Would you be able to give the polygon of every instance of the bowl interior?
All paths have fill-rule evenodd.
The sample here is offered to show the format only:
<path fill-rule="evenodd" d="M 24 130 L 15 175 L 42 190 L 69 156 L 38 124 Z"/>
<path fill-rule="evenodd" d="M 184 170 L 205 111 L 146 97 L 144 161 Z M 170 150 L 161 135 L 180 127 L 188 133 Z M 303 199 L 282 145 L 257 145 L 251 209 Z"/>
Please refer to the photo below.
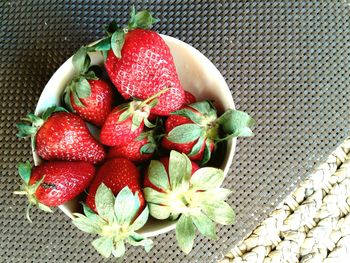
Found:
<path fill-rule="evenodd" d="M 190 91 L 198 100 L 213 99 L 219 111 L 223 111 L 230 108 L 234 109 L 234 104 L 231 93 L 223 77 L 213 64 L 202 54 L 197 50 L 185 43 L 169 36 L 161 35 L 169 47 L 174 59 L 178 75 L 185 90 Z M 72 58 L 70 58 L 55 72 L 45 87 L 38 101 L 35 113 L 39 114 L 52 105 L 56 105 L 60 104 L 60 98 L 67 83 L 72 79 L 75 72 L 72 62 Z M 150 218 L 147 224 L 138 232 L 149 237 L 164 233 L 175 228 L 175 221 L 162 220 L 162 221 Z M 226 175 L 231 164 L 236 142 L 235 138 L 227 143 L 224 156 L 220 156 L 221 162 L 220 168 L 222 168 Z M 59 207 L 65 214 L 72 218 L 75 211 L 80 211 L 80 206 L 77 198 Z M 100 53 L 96 52 L 91 54 L 92 64 L 99 65 L 103 65 L 103 57 Z M 33 151 L 34 162 L 37 166 L 41 162 L 40 157 Z"/>

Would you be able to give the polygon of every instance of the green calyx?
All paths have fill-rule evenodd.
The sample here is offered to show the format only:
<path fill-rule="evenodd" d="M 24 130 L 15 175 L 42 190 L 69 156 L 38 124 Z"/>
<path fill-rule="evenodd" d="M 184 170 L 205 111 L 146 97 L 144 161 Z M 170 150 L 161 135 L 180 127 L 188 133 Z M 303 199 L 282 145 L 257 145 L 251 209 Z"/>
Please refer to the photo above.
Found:
<path fill-rule="evenodd" d="M 154 153 L 157 148 L 157 144 L 155 136 L 155 130 L 149 130 L 151 131 L 143 132 L 134 140 L 139 141 L 141 141 L 145 139 L 147 140 L 147 143 L 140 148 L 140 153 L 143 154 L 150 154 Z"/>
<path fill-rule="evenodd" d="M 64 97 L 63 95 L 65 105 L 70 109 L 70 111 L 74 112 L 71 102 L 71 95 L 73 98 L 74 104 L 79 107 L 85 107 L 85 106 L 80 99 L 88 98 L 91 94 L 91 88 L 88 80 L 94 80 L 98 79 L 94 72 L 89 69 L 91 63 L 91 59 L 88 53 L 89 49 L 88 47 L 83 46 L 73 55 L 72 62 L 76 72 L 73 78 L 66 87 L 64 93 Z"/>
<path fill-rule="evenodd" d="M 143 101 L 134 100 L 124 106 L 125 107 L 120 108 L 120 110 L 124 110 L 124 111 L 119 117 L 118 122 L 122 122 L 129 118 L 132 118 L 132 122 L 131 131 L 135 131 L 138 127 L 139 128 L 143 121 L 147 128 L 153 128 L 156 126 L 148 120 L 148 118 L 150 114 L 150 110 L 158 104 L 158 97 L 163 94 L 169 90 L 169 88 L 164 88 L 164 89 L 151 96 L 145 100 Z"/>
<path fill-rule="evenodd" d="M 83 203 L 84 214 L 74 213 L 73 224 L 79 229 L 85 232 L 99 235 L 99 237 L 91 243 L 97 251 L 103 256 L 107 258 L 112 255 L 117 258 L 123 257 L 125 250 L 125 242 L 133 246 L 143 246 L 147 252 L 152 248 L 153 244 L 152 240 L 144 238 L 144 237 L 136 232 L 138 230 L 144 226 L 148 219 L 149 215 L 148 206 L 143 210 L 140 215 L 135 218 L 140 208 L 140 204 L 137 191 L 134 195 L 128 187 L 123 188 L 116 197 L 115 197 L 110 189 L 103 184 L 101 184 L 96 192 L 95 199 L 97 214 L 84 204 Z"/>
<path fill-rule="evenodd" d="M 44 177 L 35 183 L 31 185 L 29 185 L 29 183 L 31 175 L 31 166 L 28 160 L 26 163 L 19 163 L 18 167 L 18 171 L 20 176 L 24 183 L 21 186 L 19 191 L 15 191 L 14 194 L 21 195 L 26 195 L 28 199 L 29 203 L 26 212 L 26 216 L 29 221 L 32 222 L 30 218 L 30 210 L 32 206 L 36 206 L 40 209 L 46 212 L 51 212 L 53 211 L 49 207 L 45 205 L 40 203 L 37 199 L 35 195 L 35 193 L 40 185 L 41 185 L 44 179 Z"/>
<path fill-rule="evenodd" d="M 179 125 L 170 131 L 167 136 L 168 140 L 175 143 L 187 143 L 197 141 L 188 156 L 192 156 L 198 153 L 201 149 L 205 142 L 204 154 L 202 163 L 206 163 L 211 158 L 211 152 L 210 145 L 234 137 L 253 136 L 251 129 L 255 122 L 247 113 L 241 111 L 230 109 L 219 117 L 217 117 L 217 111 L 211 101 L 201 101 L 188 105 L 187 107 L 174 112 L 171 114 L 182 116 L 189 119 L 194 123 Z"/>
<path fill-rule="evenodd" d="M 178 218 L 176 225 L 176 237 L 179 245 L 182 251 L 187 254 L 191 251 L 194 243 L 196 227 L 200 233 L 209 238 L 213 239 L 217 238 L 216 234 L 215 223 L 224 224 L 224 225 L 233 224 L 235 216 L 233 209 L 224 201 L 232 191 L 220 187 L 224 179 L 224 174 L 222 170 L 210 167 L 200 168 L 191 176 L 192 165 L 188 157 L 175 151 L 171 151 L 169 163 L 169 172 L 167 173 L 164 166 L 161 162 L 153 160 L 150 164 L 148 171 L 149 181 L 162 191 L 158 191 L 149 187 L 144 189 L 145 198 L 149 205 L 150 214 L 157 219 Z"/>
<path fill-rule="evenodd" d="M 17 137 L 21 138 L 25 138 L 31 136 L 31 138 L 32 148 L 35 149 L 35 137 L 37 132 L 47 119 L 55 112 L 64 111 L 68 111 L 64 108 L 56 105 L 46 109 L 40 116 L 38 116 L 32 113 L 29 113 L 26 117 L 21 119 L 25 122 L 17 123 L 16 126 L 18 130 Z"/>
<path fill-rule="evenodd" d="M 134 6 L 132 6 L 130 14 L 130 19 L 127 25 L 123 28 L 119 27 L 115 21 L 112 21 L 109 25 L 105 26 L 105 29 L 107 37 L 104 38 L 95 44 L 89 47 L 89 51 L 101 51 L 106 59 L 107 53 L 111 48 L 114 54 L 117 58 L 121 58 L 121 51 L 123 47 L 125 39 L 125 36 L 129 30 L 138 29 L 136 28 L 145 29 L 149 29 L 155 23 L 159 21 L 159 19 L 153 17 L 151 12 L 144 10 L 137 12 L 136 11 Z"/>

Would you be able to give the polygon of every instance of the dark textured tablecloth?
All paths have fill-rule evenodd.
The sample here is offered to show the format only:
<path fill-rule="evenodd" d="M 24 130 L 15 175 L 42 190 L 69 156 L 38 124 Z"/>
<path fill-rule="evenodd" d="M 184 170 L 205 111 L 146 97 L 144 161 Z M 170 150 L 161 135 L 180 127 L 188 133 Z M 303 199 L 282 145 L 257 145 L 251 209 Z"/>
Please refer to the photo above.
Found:
<path fill-rule="evenodd" d="M 151 9 L 161 20 L 154 28 L 159 32 L 173 36 L 190 44 L 202 52 L 218 67 L 230 86 L 237 108 L 249 112 L 257 121 L 254 138 L 239 141 L 232 168 L 224 184 L 235 191 L 228 201 L 236 207 L 237 219 L 236 225 L 219 227 L 217 242 L 201 237 L 196 238 L 196 246 L 187 257 L 177 249 L 174 231 L 154 238 L 155 246 L 148 255 L 140 248 L 128 248 L 125 262 L 215 262 L 264 218 L 299 182 L 345 138 L 349 131 L 350 79 L 350 7 L 347 1 L 260 1 L 170 1 L 137 1 L 135 7 Z M 99 0 L 81 1 L 43 1 L 35 0 L 22 1 L 0 0 L 0 56 L 1 128 L 0 229 L 0 262 L 115 262 L 102 259 L 89 243 L 94 238 L 76 229 L 65 215 L 58 210 L 53 214 L 46 214 L 33 210 L 33 225 L 25 219 L 26 200 L 11 193 L 18 188 L 19 178 L 16 171 L 16 164 L 31 157 L 29 142 L 17 139 L 14 124 L 26 113 L 34 110 L 38 98 L 45 84 L 58 67 L 81 45 L 100 38 L 103 34 L 102 26 L 115 18 L 125 23 L 132 1 L 103 1 Z"/>

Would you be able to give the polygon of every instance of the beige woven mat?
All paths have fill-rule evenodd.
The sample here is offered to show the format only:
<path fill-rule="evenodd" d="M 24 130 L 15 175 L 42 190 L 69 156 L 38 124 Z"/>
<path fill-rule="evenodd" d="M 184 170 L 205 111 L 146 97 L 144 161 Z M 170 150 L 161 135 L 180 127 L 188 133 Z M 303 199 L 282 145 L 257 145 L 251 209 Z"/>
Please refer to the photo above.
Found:
<path fill-rule="evenodd" d="M 350 262 L 350 153 L 350 138 L 349 138 L 336 149 L 324 164 L 318 167 L 315 172 L 281 203 L 271 215 L 264 221 L 238 245 L 231 250 L 220 263 L 239 262 L 315 262 L 331 263 Z"/>

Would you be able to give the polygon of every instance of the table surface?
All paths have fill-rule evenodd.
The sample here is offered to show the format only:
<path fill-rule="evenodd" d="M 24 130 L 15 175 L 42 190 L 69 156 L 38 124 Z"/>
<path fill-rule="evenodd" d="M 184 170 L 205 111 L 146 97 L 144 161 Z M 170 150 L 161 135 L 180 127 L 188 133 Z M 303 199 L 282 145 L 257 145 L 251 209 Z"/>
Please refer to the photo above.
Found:
<path fill-rule="evenodd" d="M 155 247 L 148 255 L 140 248 L 129 248 L 126 262 L 212 262 L 221 257 L 263 219 L 296 185 L 344 139 L 349 132 L 350 78 L 350 7 L 347 1 L 334 1 L 327 3 L 312 1 L 234 1 L 160 1 L 137 1 L 136 7 L 152 10 L 161 20 L 154 28 L 159 32 L 176 37 L 192 45 L 208 57 L 219 69 L 229 84 L 237 108 L 249 112 L 257 121 L 254 138 L 239 140 L 237 151 L 225 185 L 235 191 L 228 201 L 236 208 L 237 220 L 236 225 L 218 227 L 218 241 L 213 241 L 197 236 L 196 246 L 187 257 L 178 250 L 173 231 L 155 238 Z M 0 231 L 0 262 L 114 262 L 101 258 L 89 244 L 93 237 L 78 231 L 60 211 L 50 215 L 33 210 L 33 225 L 25 220 L 25 199 L 11 195 L 18 187 L 19 178 L 16 171 L 16 163 L 30 158 L 29 142 L 16 139 L 15 123 L 27 113 L 34 110 L 38 98 L 45 84 L 58 67 L 81 45 L 97 39 L 103 35 L 102 26 L 115 18 L 125 23 L 130 5 L 130 1 L 75 0 L 20 1 L 2 0 L 0 4 L 0 59 L 1 125 Z"/>

